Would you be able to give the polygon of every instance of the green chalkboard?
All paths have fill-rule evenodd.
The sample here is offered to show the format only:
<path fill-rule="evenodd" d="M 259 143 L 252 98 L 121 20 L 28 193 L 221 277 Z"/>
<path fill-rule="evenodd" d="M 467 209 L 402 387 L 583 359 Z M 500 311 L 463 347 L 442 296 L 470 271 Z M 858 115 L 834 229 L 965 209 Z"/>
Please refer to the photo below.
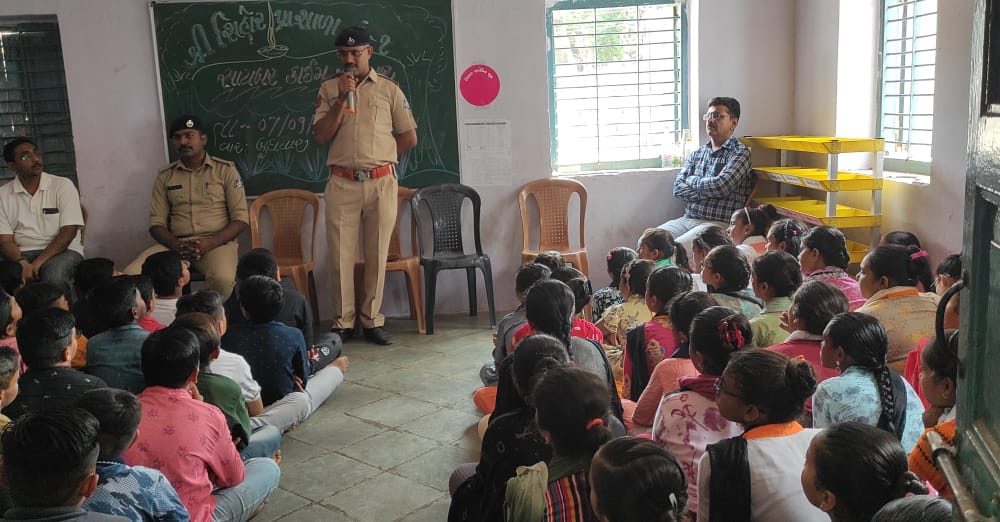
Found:
<path fill-rule="evenodd" d="M 248 196 L 283 188 L 298 188 L 322 193 L 329 175 L 325 163 L 327 147 L 311 140 L 310 128 L 320 83 L 340 70 L 340 63 L 332 44 L 337 31 L 351 25 L 367 25 L 375 41 L 371 67 L 395 80 L 409 99 L 418 127 L 418 146 L 401 160 L 399 167 L 401 185 L 412 187 L 459 181 L 458 148 L 454 79 L 453 38 L 450 0 L 324 1 L 280 1 L 152 3 L 164 118 L 168 122 L 180 114 L 191 113 L 203 117 L 209 138 L 209 153 L 235 162 L 244 179 Z"/>

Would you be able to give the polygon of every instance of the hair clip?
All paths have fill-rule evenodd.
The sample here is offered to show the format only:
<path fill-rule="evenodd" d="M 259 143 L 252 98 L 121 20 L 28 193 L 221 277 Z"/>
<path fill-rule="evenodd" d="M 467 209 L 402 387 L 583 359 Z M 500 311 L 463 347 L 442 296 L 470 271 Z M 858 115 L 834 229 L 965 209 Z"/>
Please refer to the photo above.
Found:
<path fill-rule="evenodd" d="M 604 423 L 603 419 L 599 418 L 594 418 L 586 424 L 585 429 L 588 430 L 588 431 L 596 426 L 600 426 L 604 425 Z"/>
<path fill-rule="evenodd" d="M 677 505 L 677 499 L 675 493 L 670 493 L 668 497 L 669 500 L 671 505 L 672 510 L 676 510 L 678 506 Z"/>
<path fill-rule="evenodd" d="M 928 257 L 928 253 L 924 250 L 920 250 L 911 254 L 910 255 L 910 260 L 916 260 L 922 258 Z"/>

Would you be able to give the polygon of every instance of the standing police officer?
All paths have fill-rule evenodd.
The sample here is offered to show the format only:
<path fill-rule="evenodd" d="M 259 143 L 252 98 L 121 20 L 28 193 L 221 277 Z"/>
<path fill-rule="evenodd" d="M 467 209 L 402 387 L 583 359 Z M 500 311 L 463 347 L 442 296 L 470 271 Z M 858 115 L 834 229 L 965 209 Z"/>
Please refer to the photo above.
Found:
<path fill-rule="evenodd" d="M 360 315 L 365 337 L 376 344 L 392 344 L 383 328 L 384 318 L 380 311 L 383 294 L 389 241 L 396 222 L 398 185 L 395 165 L 399 156 L 417 144 L 416 125 L 405 96 L 395 82 L 373 70 L 369 63 L 373 50 L 369 33 L 364 27 L 347 27 L 337 35 L 334 43 L 345 71 L 321 84 L 311 130 L 317 143 L 330 144 L 327 160 L 330 170 L 330 178 L 325 190 L 326 226 L 331 257 L 331 279 L 333 306 L 333 330 L 346 341 L 352 334 L 356 315 Z M 353 269 L 360 231 L 364 236 L 364 286 L 361 310 L 355 310 Z"/>

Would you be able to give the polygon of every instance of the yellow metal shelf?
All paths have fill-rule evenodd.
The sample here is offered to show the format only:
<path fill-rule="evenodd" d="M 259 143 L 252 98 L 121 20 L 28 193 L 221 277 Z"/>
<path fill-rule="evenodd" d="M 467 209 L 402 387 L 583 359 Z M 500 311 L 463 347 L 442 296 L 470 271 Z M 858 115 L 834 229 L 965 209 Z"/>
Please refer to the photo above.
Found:
<path fill-rule="evenodd" d="M 791 197 L 768 197 L 755 199 L 761 203 L 770 203 L 779 209 L 780 213 L 812 225 L 827 225 L 839 228 L 863 228 L 881 226 L 881 215 L 874 215 L 868 211 L 837 204 L 835 216 L 826 216 L 826 202 L 795 196 Z"/>
<path fill-rule="evenodd" d="M 825 154 L 834 154 L 860 152 L 879 152 L 884 151 L 885 145 L 884 138 L 852 138 L 809 136 L 746 136 L 739 139 L 741 142 L 750 147 L 757 146 L 770 149 Z"/>
<path fill-rule="evenodd" d="M 869 246 L 865 244 L 850 240 L 846 240 L 850 263 L 855 264 L 860 264 L 860 263 L 870 250 Z"/>
<path fill-rule="evenodd" d="M 828 179 L 828 173 L 826 169 L 798 167 L 775 167 L 755 167 L 759 178 L 786 184 L 805 187 L 826 192 L 855 191 L 881 190 L 883 186 L 883 180 L 870 175 L 848 172 L 838 172 L 835 180 Z"/>

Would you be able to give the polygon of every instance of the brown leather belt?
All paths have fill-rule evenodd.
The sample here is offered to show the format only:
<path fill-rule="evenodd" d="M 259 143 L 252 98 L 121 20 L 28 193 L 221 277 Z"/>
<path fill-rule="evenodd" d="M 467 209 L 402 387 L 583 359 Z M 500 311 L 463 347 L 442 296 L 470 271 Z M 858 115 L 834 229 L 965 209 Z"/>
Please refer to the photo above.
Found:
<path fill-rule="evenodd" d="M 334 165 L 330 167 L 330 171 L 331 175 L 345 178 L 357 181 L 361 181 L 374 180 L 395 173 L 395 165 L 391 163 L 369 169 L 353 169 Z"/>

